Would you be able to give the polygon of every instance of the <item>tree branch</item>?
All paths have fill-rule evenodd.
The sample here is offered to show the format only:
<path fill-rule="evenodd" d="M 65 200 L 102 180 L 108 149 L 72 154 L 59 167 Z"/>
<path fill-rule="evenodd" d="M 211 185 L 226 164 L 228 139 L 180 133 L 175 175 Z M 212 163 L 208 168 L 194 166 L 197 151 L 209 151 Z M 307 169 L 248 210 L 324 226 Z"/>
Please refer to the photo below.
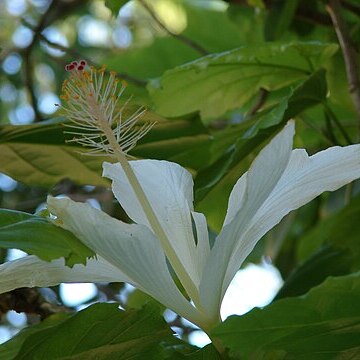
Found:
<path fill-rule="evenodd" d="M 341 11 L 342 10 L 340 4 L 338 0 L 329 0 L 328 4 L 326 5 L 326 9 L 331 17 L 343 54 L 349 86 L 349 91 L 357 113 L 358 119 L 358 130 L 360 136 L 360 85 L 358 72 L 357 65 L 357 55 L 348 32 L 346 24 L 342 16 Z"/>
<path fill-rule="evenodd" d="M 17 312 L 24 312 L 28 314 L 35 314 L 39 315 L 42 320 L 53 314 L 60 312 L 67 311 L 67 309 L 62 306 L 50 303 L 45 300 L 42 296 L 37 289 L 31 288 L 20 288 L 0 295 L 0 315 L 4 314 L 9 311 L 13 310 Z"/>
<path fill-rule="evenodd" d="M 50 40 L 45 36 L 41 32 L 38 36 L 38 39 L 42 41 L 50 46 L 54 48 L 62 51 L 70 55 L 74 58 L 83 59 L 87 61 L 87 63 L 96 67 L 100 66 L 79 52 L 75 50 L 62 45 L 57 43 Z M 147 85 L 147 81 L 122 72 L 118 72 L 117 75 L 122 79 L 134 84 L 135 85 L 143 87 Z M 24 20 L 21 22 L 27 27 L 34 31 L 34 30 L 30 24 Z"/>
<path fill-rule="evenodd" d="M 175 38 L 194 49 L 202 55 L 207 55 L 210 53 L 209 52 L 196 42 L 181 34 L 177 34 L 168 29 L 161 21 L 156 14 L 152 8 L 147 4 L 145 0 L 138 0 L 141 4 L 148 12 L 156 23 L 167 33 L 171 36 Z"/>
<path fill-rule="evenodd" d="M 45 12 L 41 17 L 38 23 L 35 28 L 32 28 L 33 32 L 33 37 L 31 43 L 23 50 L 24 70 L 24 81 L 25 85 L 28 90 L 32 107 L 33 107 L 35 115 L 35 123 L 43 120 L 38 108 L 37 99 L 36 94 L 34 88 L 33 69 L 32 62 L 32 53 L 41 33 L 45 27 L 49 15 L 53 10 L 56 4 L 56 1 L 52 1 L 48 8 Z"/>

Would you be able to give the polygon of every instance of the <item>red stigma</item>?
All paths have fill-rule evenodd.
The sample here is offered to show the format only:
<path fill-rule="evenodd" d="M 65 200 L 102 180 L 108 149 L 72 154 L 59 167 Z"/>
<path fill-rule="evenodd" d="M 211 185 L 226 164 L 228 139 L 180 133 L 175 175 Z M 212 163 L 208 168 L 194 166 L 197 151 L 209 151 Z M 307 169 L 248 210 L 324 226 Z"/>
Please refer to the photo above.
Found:
<path fill-rule="evenodd" d="M 65 70 L 67 71 L 71 71 L 75 70 L 75 69 L 79 71 L 83 71 L 84 70 L 87 63 L 85 60 L 81 60 L 79 61 L 73 61 L 65 66 Z"/>

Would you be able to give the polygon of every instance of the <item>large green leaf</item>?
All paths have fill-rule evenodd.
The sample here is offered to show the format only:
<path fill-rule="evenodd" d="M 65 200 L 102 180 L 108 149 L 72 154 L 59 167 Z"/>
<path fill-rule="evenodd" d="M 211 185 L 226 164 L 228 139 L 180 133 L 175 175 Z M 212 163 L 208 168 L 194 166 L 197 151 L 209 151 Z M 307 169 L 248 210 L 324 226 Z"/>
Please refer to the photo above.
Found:
<path fill-rule="evenodd" d="M 123 359 L 163 359 L 165 353 L 160 345 L 161 341 L 173 342 L 173 334 L 161 316 L 156 306 L 149 305 L 138 311 L 131 310 L 124 312 L 118 309 L 118 304 L 96 304 L 53 326 L 26 335 L 15 357 L 7 357 L 6 360 L 51 359 L 83 360 L 96 359 L 100 360 Z M 21 332 L 14 339 L 5 344 L 5 352 L 18 337 L 24 337 Z M 2 354 L 0 349 L 0 360 Z"/>
<path fill-rule="evenodd" d="M 213 54 L 165 72 L 161 78 L 151 83 L 148 88 L 157 110 L 161 115 L 174 117 L 198 111 L 203 119 L 213 119 L 222 115 L 228 111 L 242 106 L 255 96 L 261 88 L 271 91 L 283 88 L 306 78 L 316 69 L 322 66 L 337 50 L 337 46 L 333 44 L 307 43 L 295 43 L 281 44 L 271 43 L 255 46 L 244 47 L 219 54 Z"/>
<path fill-rule="evenodd" d="M 253 118 L 239 125 L 233 126 L 215 135 L 212 151 L 223 154 L 219 159 L 210 166 L 200 171 L 195 180 L 196 197 L 198 210 L 205 213 L 211 227 L 216 231 L 220 229 L 226 212 L 229 195 L 235 183 L 249 165 L 249 161 L 244 161 L 249 154 L 266 143 L 279 129 L 286 121 L 310 107 L 320 103 L 325 99 L 327 91 L 325 75 L 325 71 L 320 69 L 293 90 L 289 95 L 285 97 L 275 106 L 263 111 Z"/>
<path fill-rule="evenodd" d="M 20 249 L 30 254 L 35 255 L 44 260 L 48 261 L 62 257 L 64 257 L 67 265 L 72 266 L 77 263 L 86 263 L 86 258 L 95 255 L 92 251 L 79 240 L 70 232 L 59 227 L 42 217 L 12 210 L 0 209 L 0 248 L 13 248 Z"/>
<path fill-rule="evenodd" d="M 46 123 L 20 126 L 9 125 L 0 127 L 0 150 L 2 154 L 2 160 L 0 164 L 0 171 L 28 185 L 38 185 L 50 187 L 57 183 L 64 178 L 68 178 L 79 184 L 108 185 L 108 181 L 101 176 L 103 160 L 111 161 L 110 157 L 95 157 L 82 155 L 83 148 L 68 144 L 64 141 L 71 138 L 62 132 L 66 129 L 60 118 Z M 156 121 L 156 124 L 148 135 L 139 142 L 139 146 L 131 154 L 136 156 L 165 159 L 179 162 L 181 165 L 196 169 L 206 166 L 209 160 L 208 154 L 210 138 L 200 121 L 187 121 L 183 120 L 167 121 L 147 111 L 142 120 Z"/>
<path fill-rule="evenodd" d="M 241 359 L 301 359 L 322 360 L 359 358 L 360 354 L 360 273 L 348 276 L 328 279 L 320 286 L 311 290 L 306 296 L 280 300 L 262 309 L 256 309 L 241 317 L 233 316 L 229 318 L 212 332 L 226 347 L 230 348 L 231 354 Z"/>

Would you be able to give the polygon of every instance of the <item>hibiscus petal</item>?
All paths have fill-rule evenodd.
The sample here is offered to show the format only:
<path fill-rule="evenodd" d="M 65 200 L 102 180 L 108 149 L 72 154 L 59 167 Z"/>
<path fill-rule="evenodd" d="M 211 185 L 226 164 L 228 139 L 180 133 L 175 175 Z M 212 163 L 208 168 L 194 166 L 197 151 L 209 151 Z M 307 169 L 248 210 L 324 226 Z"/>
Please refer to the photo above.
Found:
<path fill-rule="evenodd" d="M 291 211 L 304 205 L 325 191 L 333 191 L 360 177 L 360 144 L 344 147 L 332 147 L 309 157 L 304 149 L 297 149 L 293 150 L 285 170 L 275 186 L 254 215 L 241 230 L 234 234 L 231 230 L 242 211 L 238 212 L 233 221 L 223 228 L 221 242 L 233 245 L 233 241 L 229 241 L 227 237 L 236 236 L 236 246 L 232 248 L 232 252 L 222 284 L 221 299 L 234 275 L 258 241 L 286 215 Z"/>
<path fill-rule="evenodd" d="M 67 198 L 57 199 L 49 197 L 48 202 L 50 211 L 55 214 L 62 223 L 62 227 L 72 232 L 85 244 L 126 275 L 129 282 L 136 286 L 182 316 L 197 324 L 201 324 L 202 319 L 199 313 L 185 298 L 176 286 L 170 274 L 164 253 L 158 241 L 146 226 L 135 224 L 127 224 L 111 217 L 105 213 L 93 208 L 87 204 L 74 202 Z"/>
<path fill-rule="evenodd" d="M 196 254 L 199 264 L 200 274 L 198 275 L 202 276 L 202 271 L 204 268 L 210 252 L 209 233 L 208 234 L 207 222 L 204 214 L 196 212 L 191 212 L 194 222 L 196 230 L 197 240 L 197 245 L 195 250 L 197 254 Z"/>
<path fill-rule="evenodd" d="M 20 259 L 4 263 L 0 267 L 0 293 L 2 293 L 23 287 L 45 287 L 57 285 L 61 283 L 94 282 L 111 282 L 128 281 L 124 274 L 115 267 L 100 257 L 97 259 L 88 259 L 86 266 L 78 264 L 71 268 L 65 265 L 64 259 L 59 259 L 48 262 L 39 259 L 38 257 L 31 255 Z"/>
<path fill-rule="evenodd" d="M 172 247 L 190 276 L 194 284 L 198 285 L 200 281 L 200 275 L 203 270 L 199 267 L 198 254 L 192 229 L 191 211 L 193 207 L 193 182 L 191 174 L 186 170 L 177 164 L 165 161 L 149 160 L 141 160 L 137 161 L 131 161 L 130 164 L 138 179 Z M 113 193 L 130 218 L 136 223 L 145 225 L 149 228 L 151 228 L 145 215 L 120 165 L 116 164 L 104 163 L 102 168 L 104 168 L 103 175 L 109 178 L 113 181 L 112 185 Z"/>
<path fill-rule="evenodd" d="M 248 172 L 239 179 L 230 196 L 228 211 L 225 221 L 225 225 L 217 238 L 204 270 L 204 275 L 200 285 L 200 296 L 204 308 L 215 316 L 214 312 L 218 312 L 225 292 L 234 274 L 228 270 L 228 265 L 232 260 L 243 230 L 251 220 L 263 203 L 271 193 L 281 177 L 288 164 L 292 149 L 292 142 L 294 131 L 294 122 L 290 121 L 279 134 L 277 134 L 263 150 L 259 154 L 252 164 Z M 251 251 L 255 243 L 248 246 Z"/>

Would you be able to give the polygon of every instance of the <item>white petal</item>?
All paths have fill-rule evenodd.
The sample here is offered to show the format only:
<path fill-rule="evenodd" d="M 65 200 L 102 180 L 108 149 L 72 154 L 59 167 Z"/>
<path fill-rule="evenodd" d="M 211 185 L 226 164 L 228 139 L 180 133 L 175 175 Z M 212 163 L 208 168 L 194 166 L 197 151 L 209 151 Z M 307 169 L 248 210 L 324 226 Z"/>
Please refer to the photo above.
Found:
<path fill-rule="evenodd" d="M 87 204 L 78 203 L 66 198 L 58 199 L 48 197 L 49 209 L 63 222 L 62 226 L 73 233 L 84 243 L 127 276 L 128 281 L 153 297 L 166 306 L 195 323 L 201 324 L 202 319 L 199 313 L 185 298 L 176 286 L 168 269 L 165 256 L 158 241 L 149 229 L 143 225 L 133 224 L 127 224 L 111 217 L 105 213 L 93 208 Z"/>
<path fill-rule="evenodd" d="M 292 150 L 293 138 L 295 129 L 293 121 L 289 121 L 282 131 L 276 136 L 272 140 L 259 154 L 250 167 L 248 171 L 236 183 L 230 195 L 227 213 L 223 227 L 232 221 L 239 210 L 246 211 L 248 218 L 252 216 L 267 197 L 272 190 L 283 173 L 288 163 Z"/>
<path fill-rule="evenodd" d="M 204 214 L 196 212 L 191 212 L 195 224 L 197 239 L 196 254 L 199 264 L 199 271 L 200 271 L 199 275 L 202 276 L 202 272 L 205 266 L 207 260 L 210 253 L 210 249 L 209 236 L 206 218 L 205 218 Z"/>
<path fill-rule="evenodd" d="M 49 262 L 41 260 L 35 256 L 27 256 L 23 258 L 5 263 L 0 266 L 0 293 L 2 293 L 23 287 L 45 287 L 57 285 L 61 283 L 94 282 L 121 282 L 129 280 L 119 270 L 100 257 L 97 259 L 88 259 L 86 266 L 78 264 L 71 268 L 64 265 L 64 259 L 59 259 Z"/>
<path fill-rule="evenodd" d="M 228 266 L 232 261 L 234 254 L 244 230 L 263 203 L 271 193 L 277 184 L 288 164 L 292 149 L 292 142 L 294 131 L 294 122 L 290 121 L 279 134 L 277 134 L 263 150 L 259 154 L 252 164 L 248 172 L 239 179 L 230 196 L 228 210 L 223 229 L 217 238 L 206 265 L 203 278 L 200 285 L 200 296 L 204 308 L 215 316 L 214 313 L 219 311 L 221 302 L 225 292 L 230 282 L 236 271 L 233 273 L 228 270 Z M 252 249 L 255 244 L 248 244 L 247 255 Z M 239 264 L 239 268 L 243 260 Z"/>
<path fill-rule="evenodd" d="M 195 241 L 192 229 L 191 212 L 193 205 L 193 182 L 191 174 L 186 170 L 177 164 L 165 161 L 149 160 L 141 160 L 137 161 L 131 161 L 130 164 L 136 175 L 154 211 L 174 250 L 195 284 L 199 285 L 202 270 L 199 266 Z M 113 193 L 131 219 L 138 224 L 143 224 L 150 228 L 148 221 L 120 165 L 116 164 L 104 163 L 103 168 L 104 168 L 103 175 L 109 178 L 113 181 L 112 185 Z"/>
<path fill-rule="evenodd" d="M 236 272 L 258 241 L 286 215 L 291 211 L 296 209 L 307 203 L 325 191 L 333 191 L 360 177 L 360 144 L 344 147 L 333 147 L 309 157 L 304 149 L 297 149 L 293 150 L 288 164 L 283 174 L 272 191 L 252 218 L 241 231 L 237 233 L 237 243 L 233 250 L 222 285 L 222 296 Z M 233 221 L 223 229 L 223 242 L 228 244 L 227 234 L 233 237 L 231 230 Z M 238 216 L 236 215 L 234 222 Z"/>

